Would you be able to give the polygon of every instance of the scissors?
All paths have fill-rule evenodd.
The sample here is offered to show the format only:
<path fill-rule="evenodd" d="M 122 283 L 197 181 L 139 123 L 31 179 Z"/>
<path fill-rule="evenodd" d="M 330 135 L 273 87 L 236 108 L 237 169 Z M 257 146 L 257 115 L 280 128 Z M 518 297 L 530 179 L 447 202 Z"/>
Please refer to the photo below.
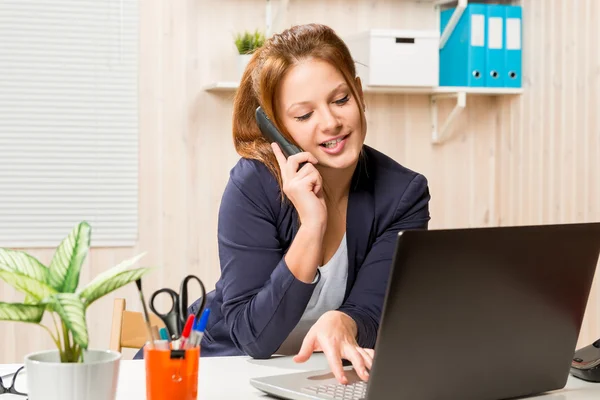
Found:
<path fill-rule="evenodd" d="M 182 280 L 179 294 L 170 288 L 163 288 L 156 291 L 152 294 L 150 301 L 150 308 L 164 323 L 172 340 L 176 340 L 181 337 L 183 326 L 185 325 L 188 315 L 188 285 L 190 280 L 196 280 L 200 286 L 201 292 L 201 302 L 199 307 L 195 314 L 195 319 L 198 320 L 204 308 L 206 297 L 205 287 L 200 279 L 194 275 L 188 275 Z M 172 303 L 170 310 L 166 313 L 161 313 L 155 308 L 154 304 L 156 296 L 163 293 L 168 294 L 171 299 Z"/>

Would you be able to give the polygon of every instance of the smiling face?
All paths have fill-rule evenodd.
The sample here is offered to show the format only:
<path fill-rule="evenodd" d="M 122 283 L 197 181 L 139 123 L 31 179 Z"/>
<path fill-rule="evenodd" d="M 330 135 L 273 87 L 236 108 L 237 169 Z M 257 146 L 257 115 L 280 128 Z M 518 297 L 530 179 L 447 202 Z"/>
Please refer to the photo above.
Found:
<path fill-rule="evenodd" d="M 295 65 L 286 73 L 279 86 L 276 97 L 278 103 L 277 112 L 278 119 L 302 149 L 314 155 L 318 159 L 318 168 L 328 168 L 343 169 L 355 166 L 364 142 L 366 131 L 359 107 L 363 107 L 363 100 L 354 97 L 342 74 L 333 65 L 318 59 L 306 59 Z"/>

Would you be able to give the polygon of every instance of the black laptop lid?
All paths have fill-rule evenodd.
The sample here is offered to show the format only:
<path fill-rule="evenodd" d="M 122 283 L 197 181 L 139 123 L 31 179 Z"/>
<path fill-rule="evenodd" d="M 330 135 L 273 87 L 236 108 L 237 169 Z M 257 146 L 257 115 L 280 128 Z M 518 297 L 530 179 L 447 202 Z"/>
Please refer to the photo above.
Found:
<path fill-rule="evenodd" d="M 600 223 L 423 231 L 406 231 L 399 236 L 376 348 L 376 356 L 367 393 L 369 400 L 389 398 L 415 400 L 498 399 L 527 395 L 560 388 L 565 385 L 580 330 L 600 251 Z"/>

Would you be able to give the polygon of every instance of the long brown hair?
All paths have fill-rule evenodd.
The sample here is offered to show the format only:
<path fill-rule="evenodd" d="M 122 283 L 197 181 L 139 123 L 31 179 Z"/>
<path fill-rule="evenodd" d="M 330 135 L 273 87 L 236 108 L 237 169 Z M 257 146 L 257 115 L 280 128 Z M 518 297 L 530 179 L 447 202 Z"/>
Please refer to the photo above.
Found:
<path fill-rule="evenodd" d="M 275 156 L 267 140 L 262 136 L 255 119 L 256 108 L 260 106 L 282 134 L 293 144 L 298 145 L 277 118 L 275 97 L 277 87 L 288 70 L 301 61 L 308 58 L 319 59 L 329 63 L 341 72 L 359 106 L 363 127 L 365 123 L 364 110 L 361 106 L 355 81 L 356 71 L 353 59 L 346 45 L 330 27 L 318 24 L 307 24 L 293 27 L 273 36 L 265 42 L 263 46 L 256 50 L 242 76 L 239 88 L 234 99 L 233 120 L 233 136 L 235 148 L 238 154 L 243 157 L 260 161 L 265 164 L 282 188 L 281 172 Z"/>

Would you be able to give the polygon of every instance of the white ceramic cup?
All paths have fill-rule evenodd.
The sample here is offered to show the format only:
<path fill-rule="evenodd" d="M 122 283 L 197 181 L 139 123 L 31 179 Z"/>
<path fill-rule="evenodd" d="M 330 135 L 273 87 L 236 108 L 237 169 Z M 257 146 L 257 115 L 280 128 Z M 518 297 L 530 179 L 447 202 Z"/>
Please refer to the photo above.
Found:
<path fill-rule="evenodd" d="M 84 352 L 84 363 L 61 363 L 58 350 L 52 350 L 29 354 L 25 358 L 25 370 L 27 381 L 28 400 L 114 400 L 116 396 L 120 363 L 121 353 L 104 350 L 89 350 Z"/>

